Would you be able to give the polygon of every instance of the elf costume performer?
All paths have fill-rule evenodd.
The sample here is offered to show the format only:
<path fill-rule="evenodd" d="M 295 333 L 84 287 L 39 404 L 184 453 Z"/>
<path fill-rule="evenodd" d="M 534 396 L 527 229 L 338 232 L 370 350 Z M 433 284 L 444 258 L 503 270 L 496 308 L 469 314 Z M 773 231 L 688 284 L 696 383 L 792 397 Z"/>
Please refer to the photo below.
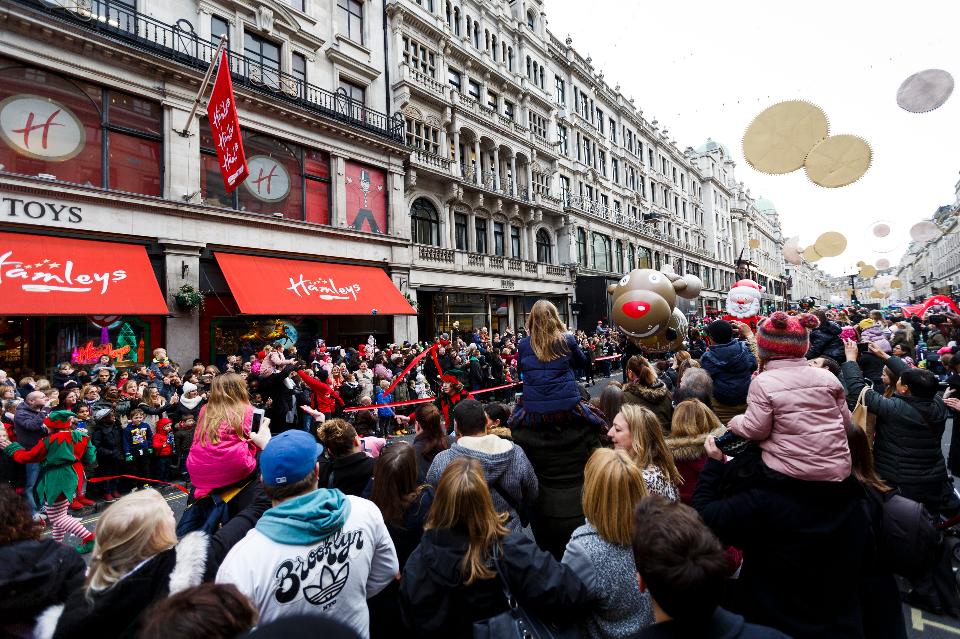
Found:
<path fill-rule="evenodd" d="M 52 527 L 52 536 L 55 541 L 62 542 L 67 533 L 72 533 L 83 541 L 76 548 L 79 553 L 89 553 L 94 544 L 94 533 L 87 530 L 79 520 L 68 515 L 68 506 L 77 493 L 80 480 L 77 469 L 77 463 L 89 465 L 95 462 L 95 449 L 86 435 L 72 429 L 72 422 L 77 418 L 72 411 L 59 410 L 51 413 L 43 422 L 49 433 L 32 448 L 28 450 L 18 443 L 9 441 L 5 434 L 0 434 L 0 446 L 9 457 L 21 464 L 40 463 L 40 473 L 35 489 L 37 498 L 46 504 L 48 517 Z"/>
<path fill-rule="evenodd" d="M 727 295 L 726 306 L 726 314 L 721 318 L 730 321 L 738 321 L 748 325 L 755 334 L 760 317 L 761 287 L 755 281 L 744 279 L 735 283 Z"/>
<path fill-rule="evenodd" d="M 457 377 L 448 373 L 441 376 L 442 389 L 437 398 L 436 402 L 443 418 L 444 422 L 449 430 L 453 432 L 453 409 L 461 400 L 473 398 L 471 394 L 465 390 L 463 385 Z"/>

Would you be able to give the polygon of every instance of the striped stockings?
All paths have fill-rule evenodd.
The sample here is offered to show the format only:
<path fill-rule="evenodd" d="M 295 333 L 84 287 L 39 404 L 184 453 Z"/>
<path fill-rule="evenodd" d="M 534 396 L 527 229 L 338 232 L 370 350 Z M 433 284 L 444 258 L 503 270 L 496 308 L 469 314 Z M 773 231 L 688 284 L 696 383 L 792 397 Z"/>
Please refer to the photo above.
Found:
<path fill-rule="evenodd" d="M 71 533 L 81 539 L 81 541 L 88 541 L 94 534 L 87 530 L 79 520 L 67 514 L 69 503 L 66 499 L 60 499 L 53 504 L 47 506 L 47 514 L 52 527 L 52 537 L 56 542 L 61 543 L 67 533 Z"/>

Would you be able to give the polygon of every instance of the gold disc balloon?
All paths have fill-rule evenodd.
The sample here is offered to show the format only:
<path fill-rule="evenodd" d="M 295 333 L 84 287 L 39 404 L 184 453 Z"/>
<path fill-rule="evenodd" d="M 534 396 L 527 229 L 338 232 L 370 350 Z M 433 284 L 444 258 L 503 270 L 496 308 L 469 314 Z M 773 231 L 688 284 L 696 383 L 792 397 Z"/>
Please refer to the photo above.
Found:
<path fill-rule="evenodd" d="M 895 279 L 891 281 L 890 286 L 891 289 L 898 289 L 902 288 L 902 284 L 901 280 L 897 279 Z"/>
<path fill-rule="evenodd" d="M 861 267 L 865 265 L 865 262 L 863 261 L 858 261 L 856 264 L 857 267 Z"/>
<path fill-rule="evenodd" d="M 824 257 L 818 253 L 815 246 L 810 245 L 803 252 L 803 258 L 808 262 L 815 262 Z"/>
<path fill-rule="evenodd" d="M 885 296 L 884 295 L 881 291 L 875 290 L 874 290 L 869 293 L 870 298 L 881 299 Z"/>
<path fill-rule="evenodd" d="M 859 275 L 863 279 L 871 278 L 877 276 L 877 271 L 875 267 L 866 263 L 863 267 L 862 265 Z"/>
<path fill-rule="evenodd" d="M 847 239 L 841 234 L 837 232 L 825 232 L 818 237 L 814 245 L 816 252 L 823 257 L 834 257 L 840 255 L 845 249 L 847 245 Z"/>
<path fill-rule="evenodd" d="M 866 141 L 859 137 L 845 134 L 828 137 L 817 144 L 808 154 L 804 163 L 806 174 L 811 181 L 826 188 L 836 188 L 846 186 L 860 179 L 869 168 L 872 160 L 872 151 Z"/>
<path fill-rule="evenodd" d="M 756 249 L 760 247 L 760 241 L 757 239 L 750 239 L 748 243 L 750 248 L 752 249 Z"/>
<path fill-rule="evenodd" d="M 761 112 L 749 125 L 743 137 L 743 149 L 746 160 L 754 168 L 764 173 L 773 174 L 785 174 L 799 169 L 810 151 L 819 141 L 827 137 L 829 130 L 826 114 L 818 107 L 808 102 L 796 100 L 778 103 Z"/>

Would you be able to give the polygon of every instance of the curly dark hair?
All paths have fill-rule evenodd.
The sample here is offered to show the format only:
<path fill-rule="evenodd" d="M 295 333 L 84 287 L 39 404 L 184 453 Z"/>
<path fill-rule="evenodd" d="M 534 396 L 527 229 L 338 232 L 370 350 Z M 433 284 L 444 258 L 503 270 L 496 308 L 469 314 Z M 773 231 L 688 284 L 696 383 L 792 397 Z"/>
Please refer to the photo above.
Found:
<path fill-rule="evenodd" d="M 43 530 L 43 525 L 33 520 L 26 503 L 9 484 L 0 483 L 0 546 L 23 540 L 40 540 Z"/>

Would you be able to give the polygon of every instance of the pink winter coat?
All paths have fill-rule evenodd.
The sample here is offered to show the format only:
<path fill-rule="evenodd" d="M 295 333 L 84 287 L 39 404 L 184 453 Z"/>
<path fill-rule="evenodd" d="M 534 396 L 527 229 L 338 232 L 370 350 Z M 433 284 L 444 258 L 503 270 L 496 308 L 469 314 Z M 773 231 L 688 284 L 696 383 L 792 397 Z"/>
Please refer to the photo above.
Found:
<path fill-rule="evenodd" d="M 214 444 L 210 442 L 202 443 L 198 436 L 194 439 L 188 455 L 187 468 L 196 498 L 204 497 L 215 489 L 231 485 L 249 476 L 256 467 L 256 458 L 257 448 L 253 441 L 241 439 L 225 421 L 219 427 L 220 442 Z M 243 421 L 243 432 L 250 436 L 254 406 L 247 405 Z M 204 420 L 205 406 L 199 413 L 198 424 Z"/>
<path fill-rule="evenodd" d="M 260 369 L 260 375 L 266 377 L 264 376 L 272 375 L 284 366 L 294 363 L 297 360 L 291 359 L 285 359 L 280 351 L 271 351 L 262 361 Z"/>
<path fill-rule="evenodd" d="M 746 413 L 732 418 L 727 428 L 742 437 L 759 442 L 763 461 L 769 468 L 797 479 L 815 481 L 842 481 L 851 474 L 851 460 L 844 426 L 850 419 L 844 389 L 836 377 L 827 370 L 810 367 L 804 357 L 769 361 L 762 372 L 753 379 L 748 392 Z"/>

